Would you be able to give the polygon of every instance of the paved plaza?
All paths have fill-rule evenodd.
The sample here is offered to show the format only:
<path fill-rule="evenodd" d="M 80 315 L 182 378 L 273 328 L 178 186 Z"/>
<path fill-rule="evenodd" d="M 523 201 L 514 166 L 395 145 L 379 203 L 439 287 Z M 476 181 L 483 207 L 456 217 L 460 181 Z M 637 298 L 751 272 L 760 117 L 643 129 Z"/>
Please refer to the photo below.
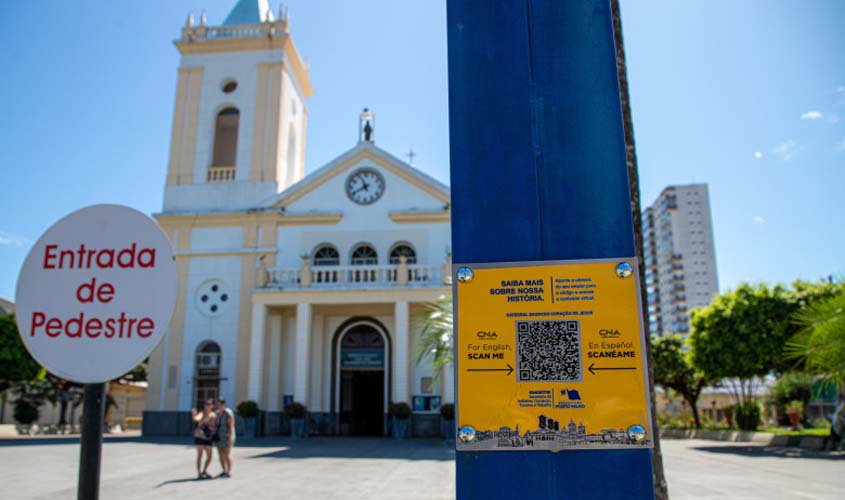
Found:
<path fill-rule="evenodd" d="M 272 498 L 320 500 L 327 499 L 419 499 L 434 500 L 454 498 L 454 454 L 443 441 L 336 438 L 314 438 L 296 442 L 285 439 L 258 439 L 235 447 L 233 479 L 194 480 L 194 449 L 184 440 L 144 440 L 134 437 L 109 437 L 104 447 L 101 499 L 177 498 L 181 499 L 242 498 L 253 500 Z M 786 448 L 767 448 L 754 445 L 695 440 L 664 440 L 664 455 L 672 499 L 704 498 L 735 499 L 832 499 L 845 497 L 845 455 Z M 0 497 L 7 499 L 75 499 L 79 446 L 73 438 L 33 438 L 25 440 L 0 440 Z M 215 474 L 220 470 L 216 457 L 210 471 Z"/>

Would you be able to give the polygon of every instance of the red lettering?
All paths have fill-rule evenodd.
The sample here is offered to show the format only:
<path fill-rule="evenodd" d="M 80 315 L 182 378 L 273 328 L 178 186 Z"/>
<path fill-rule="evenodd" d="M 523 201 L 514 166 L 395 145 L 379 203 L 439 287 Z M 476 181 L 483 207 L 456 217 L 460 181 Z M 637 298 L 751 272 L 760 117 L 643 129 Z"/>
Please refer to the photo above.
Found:
<path fill-rule="evenodd" d="M 155 265 L 155 249 L 147 248 L 143 248 L 138 255 L 138 263 L 139 267 L 148 268 L 153 268 Z M 145 256 L 148 258 L 145 262 L 143 259 Z"/>
<path fill-rule="evenodd" d="M 95 286 L 96 286 L 96 278 L 92 278 L 90 282 L 86 282 L 79 286 L 77 290 L 76 295 L 77 300 L 81 303 L 89 303 L 93 302 Z"/>
<path fill-rule="evenodd" d="M 105 323 L 106 329 L 107 331 L 103 334 L 107 338 L 111 338 L 115 336 L 115 329 L 114 325 L 115 323 L 115 319 L 113 318 L 108 318 Z"/>
<path fill-rule="evenodd" d="M 108 303 L 113 299 L 115 291 L 114 286 L 110 283 L 103 283 L 99 288 L 97 294 L 97 298 L 100 302 L 104 303 Z"/>
<path fill-rule="evenodd" d="M 50 337 L 56 337 L 61 335 L 62 329 L 62 323 L 60 319 L 56 318 L 51 318 L 47 323 L 45 329 L 46 334 Z"/>
<path fill-rule="evenodd" d="M 127 317 L 125 312 L 121 312 L 119 316 L 104 319 L 96 317 L 86 318 L 85 313 L 81 312 L 76 315 L 66 319 L 57 317 L 48 318 L 44 312 L 33 312 L 30 335 L 34 337 L 41 327 L 48 337 L 55 338 L 63 335 L 69 338 L 86 338 L 95 339 L 101 337 L 106 339 L 119 338 L 132 338 L 134 334 L 142 338 L 149 338 L 155 331 L 155 323 L 153 319 L 148 317 L 139 318 L 133 317 Z"/>
<path fill-rule="evenodd" d="M 99 250 L 99 252 L 97 255 L 96 261 L 98 268 L 112 268 L 114 264 L 114 250 L 110 249 Z M 104 256 L 109 258 L 107 260 L 103 261 Z"/>
<path fill-rule="evenodd" d="M 54 260 L 56 256 L 54 252 L 58 247 L 55 245 L 48 245 L 45 247 L 44 260 L 43 265 L 44 269 L 55 269 L 55 264 L 50 262 L 52 258 Z"/>
<path fill-rule="evenodd" d="M 66 255 L 70 262 L 69 267 L 74 269 L 74 252 L 71 250 L 61 250 L 59 256 L 59 266 L 58 264 L 59 269 L 64 268 L 64 262 Z"/>
<path fill-rule="evenodd" d="M 86 322 L 85 333 L 89 338 L 94 338 L 98 337 L 101 333 L 102 323 L 98 318 L 91 318 Z"/>
<path fill-rule="evenodd" d="M 82 324 L 83 317 L 83 313 L 80 313 L 78 317 L 70 318 L 65 324 L 65 328 L 64 328 L 66 336 L 72 338 L 78 338 L 82 336 L 82 332 L 83 328 Z M 76 325 L 75 331 L 71 331 L 71 325 Z"/>
<path fill-rule="evenodd" d="M 35 336 L 35 331 L 37 327 L 43 326 L 46 320 L 46 315 L 41 312 L 33 312 L 32 317 L 31 336 Z M 45 264 L 46 262 L 46 256 L 45 258 Z"/>
<path fill-rule="evenodd" d="M 122 268 L 129 268 L 134 267 L 136 246 L 136 243 L 133 243 L 130 248 L 124 249 L 119 252 L 117 257 L 118 265 Z M 123 258 L 128 257 L 128 261 Z"/>
<path fill-rule="evenodd" d="M 149 317 L 145 317 L 140 319 L 137 326 L 137 331 L 139 336 L 143 338 L 147 338 L 153 333 L 155 325 L 153 320 Z"/>

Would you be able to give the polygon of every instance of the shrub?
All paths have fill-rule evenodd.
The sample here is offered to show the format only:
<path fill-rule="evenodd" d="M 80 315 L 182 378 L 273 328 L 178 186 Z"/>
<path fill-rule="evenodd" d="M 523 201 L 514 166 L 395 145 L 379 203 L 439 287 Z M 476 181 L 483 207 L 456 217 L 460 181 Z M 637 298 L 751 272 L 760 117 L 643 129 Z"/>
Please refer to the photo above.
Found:
<path fill-rule="evenodd" d="M 397 403 L 390 403 L 388 412 L 390 416 L 400 420 L 408 419 L 411 414 L 411 408 L 407 403 L 403 402 Z"/>
<path fill-rule="evenodd" d="M 285 406 L 284 411 L 285 415 L 290 419 L 304 419 L 306 415 L 307 411 L 306 407 L 300 403 L 294 402 Z"/>
<path fill-rule="evenodd" d="M 446 420 L 453 420 L 455 417 L 455 409 L 454 404 L 448 403 L 441 406 L 440 411 L 441 417 Z"/>
<path fill-rule="evenodd" d="M 26 400 L 19 399 L 14 402 L 13 418 L 19 423 L 23 425 L 30 425 L 39 419 L 39 411 L 38 407 Z"/>
<path fill-rule="evenodd" d="M 749 401 L 735 405 L 734 414 L 738 428 L 744 431 L 755 431 L 759 425 L 761 413 L 760 405 L 755 401 Z"/>
<path fill-rule="evenodd" d="M 259 412 L 259 408 L 256 402 L 248 400 L 242 402 L 237 405 L 236 410 L 237 414 L 244 418 L 253 418 L 258 416 Z"/>

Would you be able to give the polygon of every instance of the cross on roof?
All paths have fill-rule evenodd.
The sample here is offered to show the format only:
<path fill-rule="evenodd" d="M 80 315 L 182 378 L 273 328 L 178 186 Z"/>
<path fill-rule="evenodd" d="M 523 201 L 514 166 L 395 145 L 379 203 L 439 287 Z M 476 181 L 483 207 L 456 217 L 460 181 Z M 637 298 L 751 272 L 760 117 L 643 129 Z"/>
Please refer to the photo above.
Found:
<path fill-rule="evenodd" d="M 414 165 L 414 158 L 418 155 L 413 151 L 412 146 L 409 151 L 405 156 L 407 156 L 409 159 L 409 163 L 410 165 Z"/>

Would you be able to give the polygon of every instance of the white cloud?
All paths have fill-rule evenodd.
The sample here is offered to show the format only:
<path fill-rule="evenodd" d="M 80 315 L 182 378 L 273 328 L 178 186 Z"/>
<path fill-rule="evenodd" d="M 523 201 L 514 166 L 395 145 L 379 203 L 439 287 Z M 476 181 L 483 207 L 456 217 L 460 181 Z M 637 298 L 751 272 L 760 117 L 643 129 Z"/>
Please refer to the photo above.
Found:
<path fill-rule="evenodd" d="M 755 223 L 760 224 L 764 224 L 766 221 L 764 217 L 760 216 L 755 216 L 753 219 Z"/>
<path fill-rule="evenodd" d="M 31 240 L 27 238 L 16 235 L 15 234 L 0 230 L 0 246 L 11 246 L 22 247 L 31 244 Z"/>
<path fill-rule="evenodd" d="M 796 141 L 790 139 L 780 144 L 773 148 L 771 152 L 785 161 L 791 160 L 802 148 Z"/>
<path fill-rule="evenodd" d="M 823 114 L 819 111 L 809 111 L 802 114 L 801 117 L 802 120 L 816 120 L 822 118 Z"/>
<path fill-rule="evenodd" d="M 837 145 L 837 150 L 843 152 L 845 152 L 845 138 L 843 138 Z"/>
<path fill-rule="evenodd" d="M 755 151 L 754 154 L 755 159 L 760 159 L 763 157 L 763 153 L 760 151 Z"/>

